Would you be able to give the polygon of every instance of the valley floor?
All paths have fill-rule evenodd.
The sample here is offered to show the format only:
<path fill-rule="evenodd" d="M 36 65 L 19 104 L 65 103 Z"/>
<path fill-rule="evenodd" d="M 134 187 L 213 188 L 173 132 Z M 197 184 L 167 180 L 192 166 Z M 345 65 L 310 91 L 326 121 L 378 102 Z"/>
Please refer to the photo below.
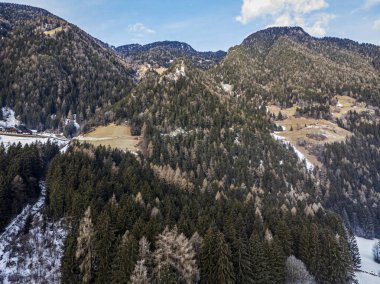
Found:
<path fill-rule="evenodd" d="M 38 143 L 36 142 L 43 143 L 43 144 L 48 142 L 49 139 L 52 143 L 57 143 L 57 145 L 61 148 L 68 144 L 71 140 L 64 138 L 66 137 L 58 137 L 55 135 L 45 133 L 47 134 L 40 134 L 35 136 L 33 135 L 16 135 L 4 134 L 0 134 L 0 144 L 4 144 L 5 148 L 13 144 L 17 144 L 20 143 L 23 147 L 27 144 Z"/>
<path fill-rule="evenodd" d="M 378 241 L 378 239 L 370 240 L 358 237 L 356 237 L 357 242 L 359 250 L 361 257 L 361 272 L 356 273 L 359 284 L 371 284 L 380 283 L 380 264 L 376 263 L 373 259 L 372 254 L 372 248 L 374 244 Z"/>
<path fill-rule="evenodd" d="M 34 205 L 27 205 L 19 215 L 7 226 L 5 230 L 0 236 L 0 284 L 15 283 L 59 283 L 60 273 L 60 262 L 63 252 L 63 244 L 67 233 L 62 221 L 54 223 L 45 222 L 42 213 L 44 207 L 46 196 L 46 187 L 41 183 L 41 193 L 40 197 Z M 32 218 L 29 230 L 26 231 L 25 226 L 29 215 Z"/>

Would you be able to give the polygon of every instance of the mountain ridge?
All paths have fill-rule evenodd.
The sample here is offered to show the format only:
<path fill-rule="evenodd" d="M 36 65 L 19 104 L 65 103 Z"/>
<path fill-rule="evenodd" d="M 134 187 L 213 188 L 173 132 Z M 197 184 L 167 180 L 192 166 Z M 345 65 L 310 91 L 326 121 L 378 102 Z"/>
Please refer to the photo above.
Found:
<path fill-rule="evenodd" d="M 197 51 L 190 45 L 184 42 L 174 41 L 159 41 L 144 45 L 134 44 L 123 45 L 115 48 L 115 50 L 125 57 L 127 61 L 140 64 L 144 63 L 155 64 L 168 68 L 174 60 L 181 58 L 186 58 L 192 62 L 195 66 L 206 69 L 218 63 L 227 53 L 221 50 L 215 52 L 209 51 Z"/>

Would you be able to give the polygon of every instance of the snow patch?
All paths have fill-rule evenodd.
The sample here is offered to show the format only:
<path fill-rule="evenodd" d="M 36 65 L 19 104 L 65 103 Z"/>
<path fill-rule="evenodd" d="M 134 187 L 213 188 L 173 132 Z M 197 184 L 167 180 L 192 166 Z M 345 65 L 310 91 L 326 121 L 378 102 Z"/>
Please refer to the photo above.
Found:
<path fill-rule="evenodd" d="M 185 135 L 188 133 L 182 128 L 178 128 L 174 130 L 167 134 L 161 134 L 161 136 L 168 136 L 174 138 L 172 137 L 176 137 L 180 135 Z"/>
<path fill-rule="evenodd" d="M 65 119 L 65 124 L 66 126 L 70 124 L 73 124 L 78 131 L 80 129 L 80 125 L 77 123 L 76 118 L 72 119 Z"/>
<path fill-rule="evenodd" d="M 281 136 L 277 134 L 279 132 L 276 132 L 271 134 L 274 139 L 281 142 L 286 145 L 290 145 L 293 149 L 298 157 L 300 161 L 305 161 L 306 165 L 306 167 L 309 171 L 313 171 L 314 169 L 314 165 L 309 161 L 307 159 L 297 148 L 288 141 L 287 142 L 286 138 Z"/>
<path fill-rule="evenodd" d="M 15 118 L 15 113 L 12 109 L 7 107 L 2 107 L 1 110 L 3 114 L 3 120 L 0 120 L 0 127 L 13 127 L 18 126 L 22 123 L 20 121 Z"/>
<path fill-rule="evenodd" d="M 185 66 L 183 62 L 181 62 L 181 65 L 175 67 L 175 72 L 173 73 L 168 74 L 167 77 L 171 80 L 176 81 L 180 78 L 182 77 L 186 77 Z"/>
<path fill-rule="evenodd" d="M 221 85 L 222 89 L 226 92 L 230 94 L 233 92 L 233 86 L 229 84 L 226 84 L 222 82 Z"/>
<path fill-rule="evenodd" d="M 63 253 L 64 241 L 67 235 L 67 231 L 62 220 L 56 223 L 46 222 L 45 224 L 42 212 L 44 207 L 46 196 L 46 186 L 41 182 L 41 193 L 39 198 L 34 205 L 27 205 L 17 217 L 7 226 L 5 230 L 0 236 L 0 282 L 5 284 L 10 283 L 59 283 L 61 260 Z M 32 217 L 31 226 L 28 233 L 23 232 L 28 216 Z"/>
<path fill-rule="evenodd" d="M 357 244 L 359 249 L 359 251 L 361 258 L 361 269 L 360 267 L 361 272 L 356 272 L 357 278 L 360 284 L 380 283 L 380 264 L 375 262 L 372 255 L 372 249 L 375 243 L 379 241 L 378 239 L 369 240 L 360 237 L 356 237 Z"/>
<path fill-rule="evenodd" d="M 8 135 L 0 135 L 0 144 L 2 143 L 5 147 L 6 148 L 7 148 L 13 144 L 18 144 L 19 142 L 22 146 L 29 145 L 35 143 L 39 143 L 46 144 L 50 139 L 50 142 L 55 143 L 61 148 L 62 146 L 62 148 L 68 144 L 71 141 L 65 138 L 60 138 L 54 135 L 46 134 L 40 134 L 42 135 L 34 136 L 28 136 L 14 135 L 16 136 Z"/>

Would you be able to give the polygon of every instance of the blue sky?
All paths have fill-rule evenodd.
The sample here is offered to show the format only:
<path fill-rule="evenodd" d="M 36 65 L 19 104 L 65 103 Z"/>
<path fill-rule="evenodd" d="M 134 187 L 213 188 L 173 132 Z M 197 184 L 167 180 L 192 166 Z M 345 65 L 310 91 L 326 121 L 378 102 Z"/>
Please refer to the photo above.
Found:
<path fill-rule="evenodd" d="M 87 32 L 103 41 L 116 46 L 131 43 L 145 44 L 150 42 L 162 40 L 175 40 L 187 42 L 199 50 L 226 50 L 230 47 L 240 43 L 248 35 L 258 30 L 271 26 L 302 26 L 306 31 L 315 36 L 332 36 L 348 38 L 361 42 L 368 42 L 380 45 L 380 0 L 13 0 L 4 2 L 22 3 L 43 8 L 75 24 Z"/>

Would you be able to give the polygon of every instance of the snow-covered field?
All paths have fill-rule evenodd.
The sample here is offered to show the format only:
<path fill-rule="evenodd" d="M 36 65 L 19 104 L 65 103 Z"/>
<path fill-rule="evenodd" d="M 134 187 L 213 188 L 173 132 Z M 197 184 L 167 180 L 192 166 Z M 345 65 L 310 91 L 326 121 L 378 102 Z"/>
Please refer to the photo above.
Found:
<path fill-rule="evenodd" d="M 63 147 L 68 144 L 70 140 L 69 140 L 65 138 L 60 138 L 54 135 L 48 134 L 43 134 L 36 136 L 23 136 L 13 135 L 15 136 L 9 135 L 1 135 L 0 133 L 0 144 L 3 143 L 6 148 L 13 144 L 16 144 L 21 143 L 21 145 L 25 146 L 26 144 L 30 144 L 38 142 L 43 143 L 47 143 L 49 139 L 52 143 L 57 143 L 59 147 Z"/>
<path fill-rule="evenodd" d="M 359 284 L 371 284 L 380 283 L 380 264 L 376 263 L 373 259 L 372 253 L 372 249 L 374 244 L 380 240 L 376 240 L 378 239 L 370 240 L 358 237 L 356 237 L 357 242 L 359 250 L 361 257 L 361 270 L 364 272 L 357 272 L 356 274 Z"/>
<path fill-rule="evenodd" d="M 278 141 L 280 141 L 285 144 L 291 146 L 297 155 L 300 161 L 305 161 L 307 169 L 310 171 L 313 171 L 314 169 L 314 165 L 308 160 L 306 158 L 298 149 L 283 137 L 275 133 L 272 133 L 272 137 Z"/>
<path fill-rule="evenodd" d="M 15 113 L 12 109 L 5 107 L 4 107 L 0 109 L 3 113 L 3 116 L 4 120 L 0 120 L 0 127 L 11 127 L 20 125 L 20 121 L 18 121 L 15 117 Z"/>
<path fill-rule="evenodd" d="M 60 260 L 63 254 L 63 244 L 67 233 L 62 221 L 54 223 L 47 222 L 44 224 L 43 216 L 41 211 L 44 207 L 46 192 L 45 186 L 41 183 L 41 196 L 33 206 L 27 205 L 23 210 L 8 226 L 0 236 L 0 283 L 4 284 L 11 283 L 59 283 L 60 271 Z M 32 221 L 30 229 L 28 233 L 23 233 L 25 225 L 28 216 L 32 216 Z"/>

